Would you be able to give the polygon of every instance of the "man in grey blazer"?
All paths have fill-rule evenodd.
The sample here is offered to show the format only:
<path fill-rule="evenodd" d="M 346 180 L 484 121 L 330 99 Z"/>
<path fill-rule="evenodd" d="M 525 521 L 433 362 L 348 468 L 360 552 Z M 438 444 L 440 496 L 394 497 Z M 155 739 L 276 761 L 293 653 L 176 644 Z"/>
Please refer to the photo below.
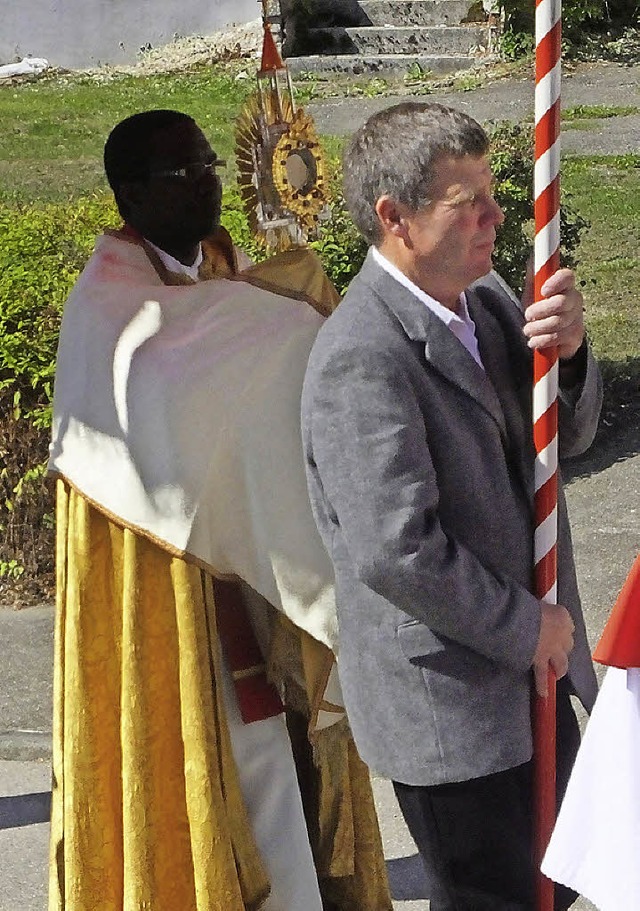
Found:
<path fill-rule="evenodd" d="M 303 395 L 303 436 L 310 494 L 316 520 L 334 565 L 340 634 L 339 671 L 358 751 L 373 770 L 392 779 L 401 808 L 427 867 L 432 911 L 523 911 L 534 907 L 531 840 L 531 694 L 535 686 L 544 695 L 550 664 L 558 679 L 558 779 L 562 790 L 580 738 L 569 695 L 574 694 L 590 709 L 597 692 L 577 589 L 565 499 L 559 490 L 558 606 L 538 600 L 533 593 L 534 459 L 531 426 L 532 349 L 558 345 L 560 358 L 560 454 L 565 457 L 583 452 L 593 439 L 601 401 L 600 375 L 585 342 L 582 299 L 570 270 L 560 269 L 543 286 L 544 300 L 521 309 L 490 272 L 496 232 L 504 217 L 493 196 L 487 136 L 475 120 L 437 104 L 402 103 L 375 115 L 357 132 L 344 156 L 345 196 L 355 222 L 372 249 L 342 303 L 320 331 L 311 355 Z M 576 896 L 558 887 L 556 907 L 567 908 Z"/>

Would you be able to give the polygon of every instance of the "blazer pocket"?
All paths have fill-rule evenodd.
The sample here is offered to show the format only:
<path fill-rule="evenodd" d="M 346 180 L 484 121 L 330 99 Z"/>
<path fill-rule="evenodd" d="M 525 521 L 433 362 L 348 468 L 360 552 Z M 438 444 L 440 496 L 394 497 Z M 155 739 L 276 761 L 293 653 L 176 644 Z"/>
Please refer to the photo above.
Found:
<path fill-rule="evenodd" d="M 404 657 L 414 665 L 452 677 L 487 677 L 499 672 L 498 666 L 488 658 L 473 650 L 441 634 L 435 632 L 420 621 L 412 620 L 399 625 L 396 630 L 400 648 Z"/>
<path fill-rule="evenodd" d="M 434 633 L 429 627 L 417 620 L 412 620 L 401 624 L 397 628 L 397 635 L 401 651 L 406 658 L 411 661 L 436 655 L 444 651 L 446 642 L 451 641 Z"/>

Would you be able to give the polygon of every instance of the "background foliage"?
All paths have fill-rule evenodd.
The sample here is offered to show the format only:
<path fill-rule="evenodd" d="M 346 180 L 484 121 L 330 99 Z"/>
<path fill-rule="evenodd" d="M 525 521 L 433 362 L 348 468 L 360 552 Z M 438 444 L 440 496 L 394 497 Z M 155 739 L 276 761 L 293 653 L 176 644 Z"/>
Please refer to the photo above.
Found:
<path fill-rule="evenodd" d="M 640 0 L 563 0 L 562 9 L 563 57 L 567 58 L 588 59 L 609 59 L 627 63 L 638 62 L 640 54 L 640 42 L 637 30 L 640 25 Z M 525 0 L 499 0 L 504 18 L 504 31 L 500 41 L 503 55 L 511 59 L 533 52 L 534 46 L 535 18 L 535 4 Z"/>
<path fill-rule="evenodd" d="M 41 572 L 44 589 L 50 584 L 53 561 L 52 533 L 53 513 L 51 490 L 43 481 L 48 447 L 55 355 L 62 309 L 70 288 L 90 254 L 98 225 L 117 225 L 115 205 L 105 197 L 91 196 L 69 204 L 59 203 L 44 205 L 0 202 L 0 544 L 0 584 L 5 579 Z"/>

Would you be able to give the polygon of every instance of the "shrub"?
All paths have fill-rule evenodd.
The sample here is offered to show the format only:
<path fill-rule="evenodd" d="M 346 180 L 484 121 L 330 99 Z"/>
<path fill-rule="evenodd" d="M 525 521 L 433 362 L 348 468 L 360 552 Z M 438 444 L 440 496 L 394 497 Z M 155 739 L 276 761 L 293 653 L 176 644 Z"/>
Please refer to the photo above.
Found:
<path fill-rule="evenodd" d="M 520 294 L 533 239 L 533 182 L 534 160 L 534 134 L 532 125 L 500 123 L 489 127 L 491 142 L 491 162 L 496 181 L 495 196 L 505 214 L 505 222 L 499 230 L 494 260 L 495 268 L 511 286 Z M 589 227 L 588 222 L 572 209 L 570 198 L 564 198 L 561 210 L 561 260 L 563 265 L 572 268 L 578 264 L 576 254 L 582 233 Z"/>
<path fill-rule="evenodd" d="M 639 62 L 638 29 L 640 25 L 640 3 L 636 0 L 563 0 L 562 9 L 563 57 L 577 59 L 606 59 L 626 63 Z M 499 0 L 504 17 L 504 28 L 500 40 L 500 51 L 507 60 L 529 55 L 534 50 L 535 20 L 535 5 L 527 0 Z"/>
<path fill-rule="evenodd" d="M 67 295 L 92 249 L 97 227 L 117 226 L 119 220 L 113 203 L 105 196 L 94 196 L 69 204 L 51 204 L 44 206 L 0 203 L 0 338 L 0 390 L 12 389 L 19 394 L 21 411 L 38 425 L 47 425 L 60 316 Z"/>
<path fill-rule="evenodd" d="M 338 157 L 329 155 L 327 159 L 332 216 L 330 221 L 325 225 L 321 237 L 311 244 L 322 260 L 325 270 L 340 294 L 343 294 L 351 281 L 359 271 L 367 252 L 367 244 L 357 230 L 348 212 L 341 188 L 341 165 Z"/>
<path fill-rule="evenodd" d="M 52 530 L 53 512 L 51 489 L 43 482 L 48 448 L 54 366 L 61 312 L 68 293 L 91 251 L 97 227 L 118 224 L 114 204 L 106 196 L 81 199 L 73 204 L 27 205 L 23 203 L 0 203 L 0 543 L 0 589 L 16 578 L 36 588 L 36 594 L 49 594 L 53 562 Z"/>
<path fill-rule="evenodd" d="M 563 31 L 567 34 L 589 21 L 600 21 L 606 13 L 606 5 L 605 0 L 564 0 L 562 8 Z M 515 32 L 524 32 L 533 36 L 535 25 L 535 5 L 530 3 L 526 0 L 501 0 L 504 11 L 506 29 Z"/>
<path fill-rule="evenodd" d="M 106 227 L 119 225 L 120 220 L 110 195 L 97 194 L 70 202 L 44 205 L 0 202 L 0 596 L 3 588 L 15 597 L 23 587 L 30 598 L 50 595 L 53 577 L 53 490 L 44 479 L 50 428 L 53 373 L 60 319 L 66 297 L 93 248 L 94 238 Z M 496 251 L 496 267 L 518 291 L 531 245 L 533 151 L 531 127 L 499 125 L 491 130 L 493 141 L 493 164 L 497 179 L 496 195 L 507 215 L 507 223 L 501 231 Z M 340 167 L 335 157 L 328 162 L 334 196 L 332 217 L 319 240 L 313 243 L 337 289 L 342 293 L 359 269 L 366 254 L 366 246 L 349 217 L 340 190 Z M 237 188 L 226 189 L 223 202 L 223 221 L 237 244 L 258 262 L 266 252 L 252 239 Z M 571 265 L 585 222 L 565 208 L 562 215 L 565 261 Z"/>

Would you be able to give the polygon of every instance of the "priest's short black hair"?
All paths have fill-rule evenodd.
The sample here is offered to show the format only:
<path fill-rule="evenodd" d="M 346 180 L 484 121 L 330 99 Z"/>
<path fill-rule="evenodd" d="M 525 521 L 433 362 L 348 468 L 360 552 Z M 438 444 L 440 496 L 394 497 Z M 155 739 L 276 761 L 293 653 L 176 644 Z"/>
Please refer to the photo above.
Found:
<path fill-rule="evenodd" d="M 130 116 L 116 125 L 111 132 L 106 142 L 104 150 L 104 167 L 109 184 L 116 195 L 120 184 L 127 181 L 144 180 L 148 176 L 150 158 L 152 147 L 151 139 L 157 131 L 185 122 L 194 122 L 192 116 L 172 110 L 159 109 L 141 112 Z"/>

